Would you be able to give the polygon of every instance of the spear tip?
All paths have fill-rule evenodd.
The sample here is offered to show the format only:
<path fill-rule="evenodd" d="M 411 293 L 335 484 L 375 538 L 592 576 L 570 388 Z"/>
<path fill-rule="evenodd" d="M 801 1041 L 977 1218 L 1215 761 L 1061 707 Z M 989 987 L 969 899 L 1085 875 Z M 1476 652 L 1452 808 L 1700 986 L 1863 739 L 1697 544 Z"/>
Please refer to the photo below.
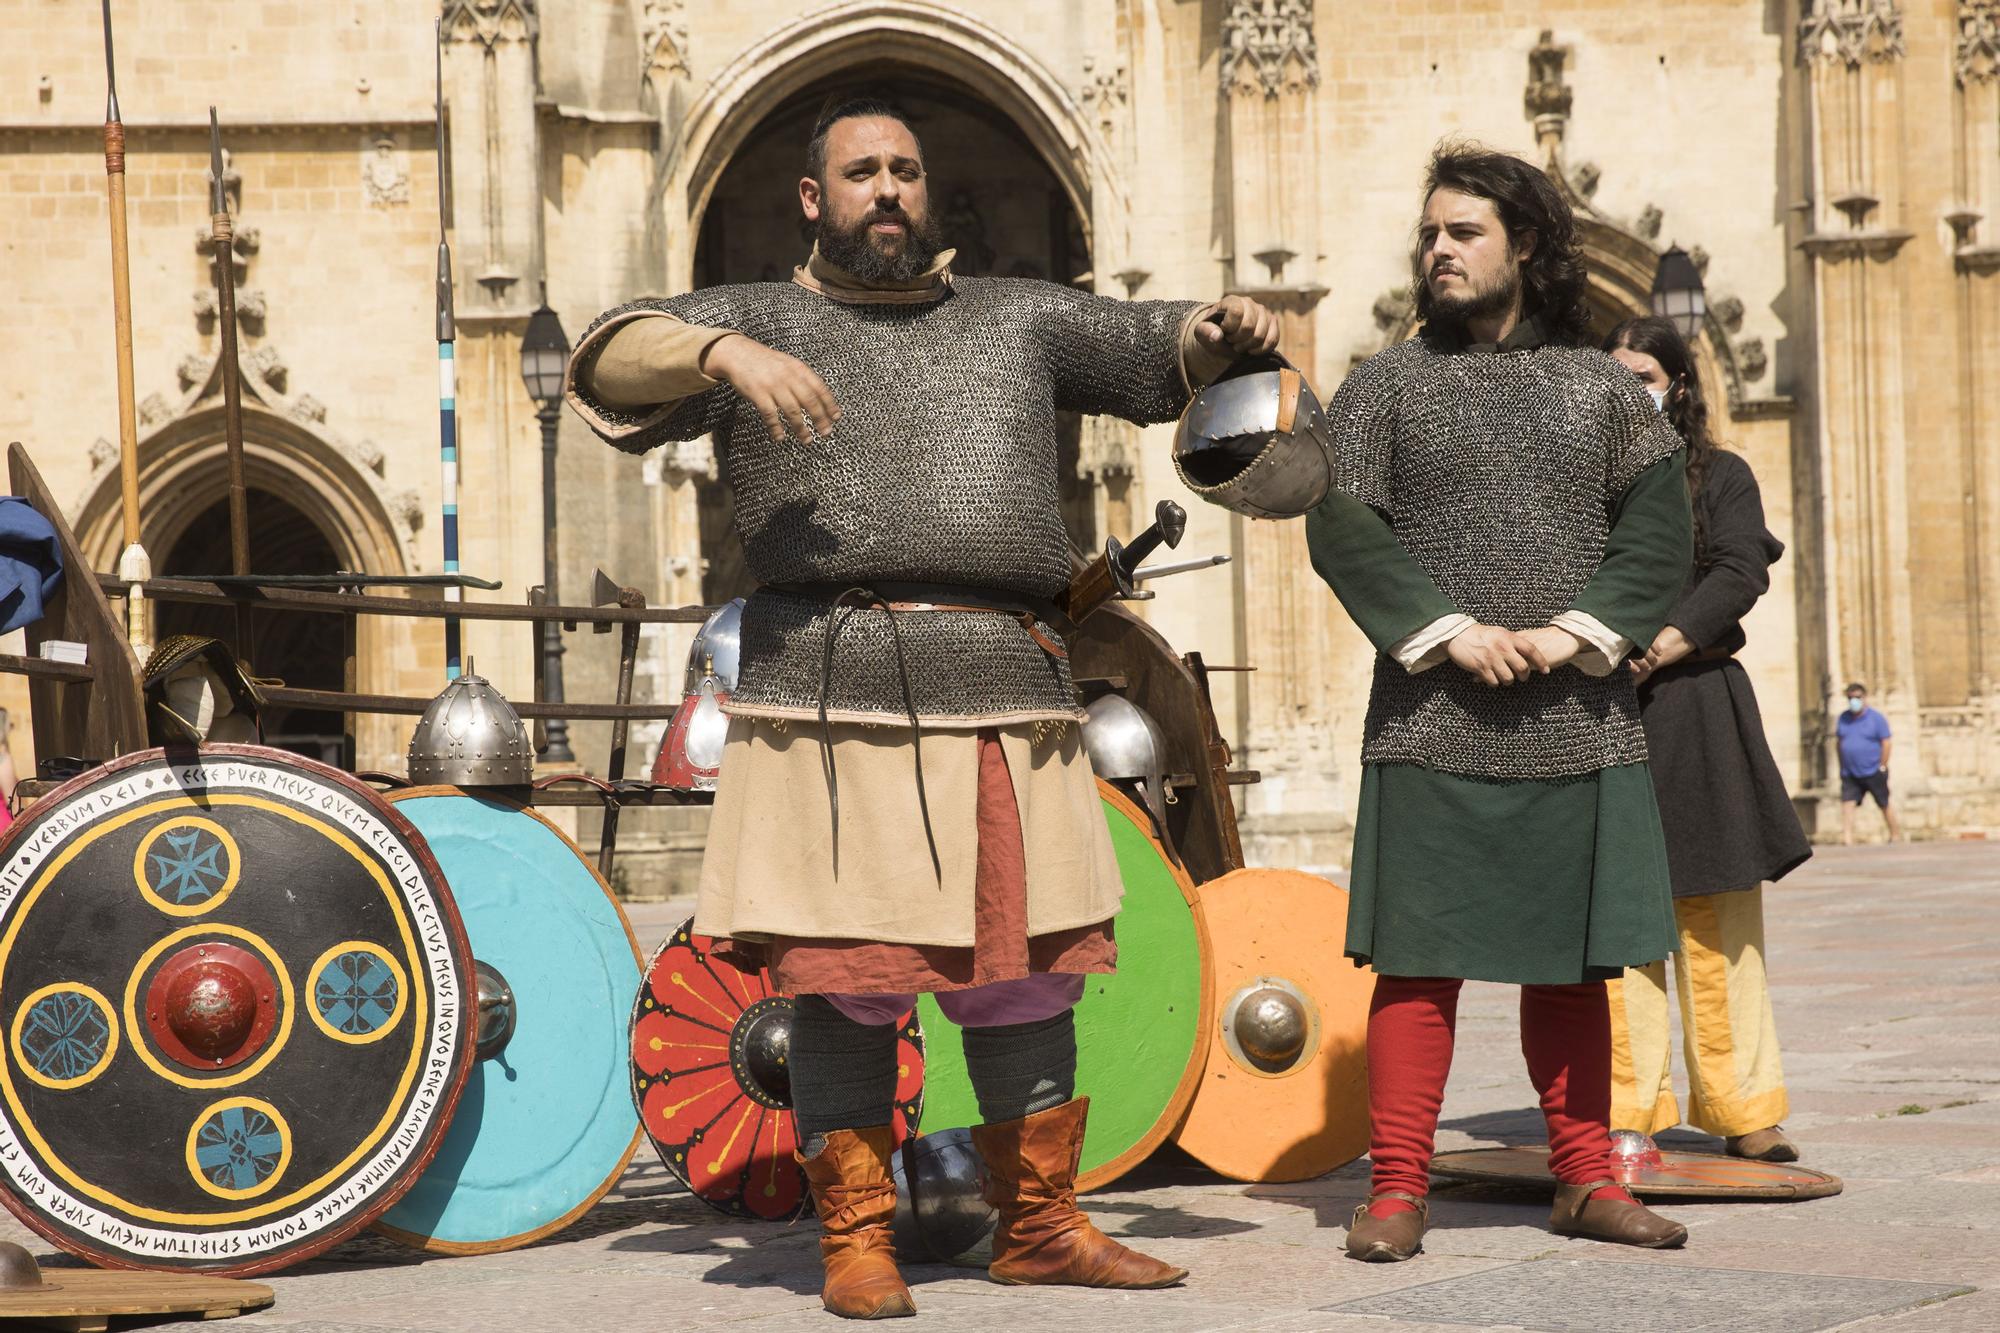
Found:
<path fill-rule="evenodd" d="M 121 120 L 116 93 L 112 21 L 109 0 L 102 0 L 102 17 L 107 75 L 107 122 L 117 122 Z"/>
<path fill-rule="evenodd" d="M 227 209 L 224 181 L 224 168 L 216 107 L 210 105 L 209 113 L 211 127 L 210 144 L 211 168 L 211 212 L 217 214 L 225 213 Z"/>

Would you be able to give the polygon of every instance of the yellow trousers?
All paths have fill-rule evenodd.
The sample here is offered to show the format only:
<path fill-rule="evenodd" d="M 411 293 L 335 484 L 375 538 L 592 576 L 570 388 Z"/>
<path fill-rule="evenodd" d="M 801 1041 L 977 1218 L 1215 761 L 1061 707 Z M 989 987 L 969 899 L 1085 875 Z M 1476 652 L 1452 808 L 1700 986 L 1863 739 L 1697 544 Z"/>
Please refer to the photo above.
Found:
<path fill-rule="evenodd" d="M 1762 887 L 1752 890 L 1674 899 L 1681 947 L 1673 954 L 1690 1096 L 1687 1122 L 1710 1134 L 1733 1137 L 1776 1125 L 1787 1115 L 1788 1105 L 1764 962 Z M 1608 985 L 1612 1023 L 1612 1128 L 1654 1134 L 1681 1123 L 1682 1117 L 1671 1080 L 1671 1031 L 1665 961 L 1627 971 Z"/>

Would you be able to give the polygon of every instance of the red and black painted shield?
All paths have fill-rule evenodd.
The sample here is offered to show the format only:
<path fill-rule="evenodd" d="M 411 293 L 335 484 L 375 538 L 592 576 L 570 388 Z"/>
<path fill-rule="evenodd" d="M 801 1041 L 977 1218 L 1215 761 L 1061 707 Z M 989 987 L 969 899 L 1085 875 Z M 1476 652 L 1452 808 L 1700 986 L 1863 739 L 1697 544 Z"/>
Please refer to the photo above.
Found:
<path fill-rule="evenodd" d="M 792 1000 L 773 991 L 767 972 L 747 973 L 711 955 L 712 940 L 693 932 L 691 920 L 680 927 L 650 961 L 635 1004 L 631 1029 L 634 1098 L 642 1127 L 670 1171 L 699 1198 L 724 1213 L 766 1220 L 794 1216 L 807 1201 L 805 1177 L 794 1156 L 799 1140 L 791 1106 L 788 1058 Z M 894 1123 L 898 1142 L 916 1133 L 921 1112 L 924 1074 L 922 1034 L 912 1013 L 899 1021 L 898 1078 Z"/>
<path fill-rule="evenodd" d="M 236 745 L 131 754 L 80 776 L 30 807 L 0 846 L 0 1178 L 12 1211 L 55 1244 L 104 1266 L 254 1274 L 304 1259 L 370 1222 L 416 1181 L 446 1128 L 471 1062 L 470 957 L 456 908 L 422 838 L 373 791 L 341 772 L 278 750 Z"/>

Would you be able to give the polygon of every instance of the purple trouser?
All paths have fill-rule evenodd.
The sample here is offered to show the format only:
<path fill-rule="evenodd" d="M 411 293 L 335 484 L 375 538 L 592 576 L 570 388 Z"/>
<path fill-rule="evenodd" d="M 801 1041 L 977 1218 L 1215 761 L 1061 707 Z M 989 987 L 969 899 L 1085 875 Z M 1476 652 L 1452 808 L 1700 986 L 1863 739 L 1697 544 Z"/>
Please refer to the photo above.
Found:
<path fill-rule="evenodd" d="M 1042 1021 L 1073 1007 L 1083 995 L 1085 980 L 1082 974 L 1038 973 L 1030 976 L 952 991 L 935 992 L 934 997 L 945 1016 L 960 1028 L 1001 1026 Z M 852 1021 L 866 1025 L 892 1025 L 913 1008 L 917 995 L 905 994 L 827 994 L 822 997 Z"/>

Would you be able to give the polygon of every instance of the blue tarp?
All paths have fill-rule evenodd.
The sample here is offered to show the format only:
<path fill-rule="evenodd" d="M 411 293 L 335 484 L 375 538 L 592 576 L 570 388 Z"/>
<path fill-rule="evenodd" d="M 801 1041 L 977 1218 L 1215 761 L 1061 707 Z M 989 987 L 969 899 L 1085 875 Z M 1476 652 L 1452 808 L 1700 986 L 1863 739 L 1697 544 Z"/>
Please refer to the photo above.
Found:
<path fill-rule="evenodd" d="M 63 579 L 63 563 L 58 539 L 54 527 L 22 497 L 0 496 L 0 634 L 42 619 L 46 599 L 54 594 Z"/>

